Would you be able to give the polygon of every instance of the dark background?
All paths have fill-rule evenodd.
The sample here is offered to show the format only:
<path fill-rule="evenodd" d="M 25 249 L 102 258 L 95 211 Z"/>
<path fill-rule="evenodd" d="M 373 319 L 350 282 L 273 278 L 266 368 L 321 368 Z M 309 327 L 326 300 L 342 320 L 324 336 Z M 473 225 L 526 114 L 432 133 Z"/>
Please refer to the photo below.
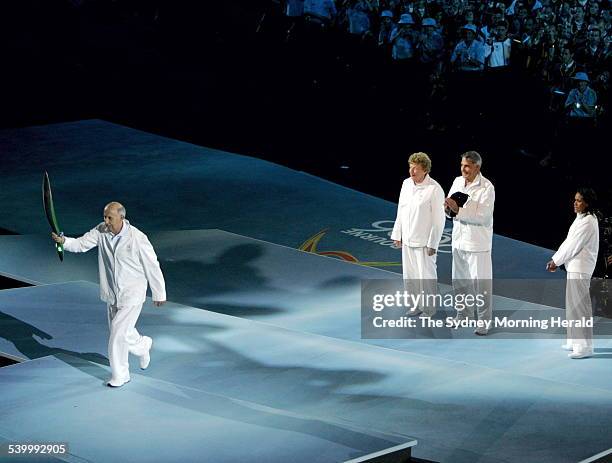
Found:
<path fill-rule="evenodd" d="M 606 170 L 591 167 L 594 159 L 601 163 L 609 153 L 602 128 L 585 145 L 574 172 L 541 167 L 539 162 L 551 141 L 545 124 L 547 107 L 538 79 L 518 74 L 510 89 L 483 87 L 480 100 L 494 100 L 502 92 L 511 91 L 516 98 L 506 106 L 488 105 L 480 121 L 467 127 L 451 125 L 444 131 L 425 130 L 418 79 L 406 83 L 405 93 L 398 94 L 381 59 L 372 50 L 360 49 L 336 32 L 330 32 L 318 46 L 308 37 L 292 42 L 286 42 L 286 23 L 277 4 L 270 1 L 114 1 L 22 0 L 2 3 L 1 28 L 4 47 L 2 82 L 3 96 L 0 127 L 17 127 L 91 118 L 101 119 L 214 148 L 264 158 L 396 202 L 402 179 L 407 176 L 407 158 L 413 151 L 426 151 L 433 159 L 432 175 L 447 190 L 459 170 L 460 154 L 469 149 L 478 150 L 484 157 L 483 173 L 496 184 L 495 233 L 555 249 L 562 242 L 573 219 L 572 198 L 578 183 L 598 188 L 604 212 L 609 213 L 610 184 Z"/>

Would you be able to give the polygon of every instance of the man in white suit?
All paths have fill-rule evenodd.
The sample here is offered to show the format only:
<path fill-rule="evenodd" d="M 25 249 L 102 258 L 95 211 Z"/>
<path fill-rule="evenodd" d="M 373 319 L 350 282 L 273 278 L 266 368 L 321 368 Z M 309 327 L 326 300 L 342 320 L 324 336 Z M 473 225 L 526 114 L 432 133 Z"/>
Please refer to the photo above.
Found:
<path fill-rule="evenodd" d="M 486 293 L 487 301 L 484 305 L 476 307 L 478 319 L 484 323 L 490 323 L 492 319 L 491 293 L 492 289 L 492 260 L 493 214 L 495 198 L 495 190 L 493 184 L 481 174 L 482 158 L 476 151 L 468 151 L 462 155 L 461 164 L 461 176 L 457 177 L 454 181 L 445 202 L 447 214 L 453 215 L 452 250 L 453 255 L 452 268 L 452 280 L 464 288 L 469 282 L 473 291 L 480 294 Z M 466 202 L 461 207 L 451 196 L 457 192 L 468 195 Z M 467 308 L 457 313 L 458 318 L 469 318 L 473 315 L 474 307 Z M 480 326 L 476 329 L 475 334 L 483 336 L 488 333 L 488 327 Z"/>
<path fill-rule="evenodd" d="M 146 298 L 147 283 L 151 288 L 154 304 L 159 307 L 166 302 L 165 282 L 156 254 L 146 235 L 127 221 L 125 208 L 119 202 L 110 202 L 104 209 L 104 221 L 78 239 L 51 234 L 55 242 L 63 244 L 65 250 L 71 252 L 84 252 L 98 246 L 98 257 L 101 299 L 107 303 L 110 334 L 108 350 L 112 376 L 107 384 L 111 387 L 120 387 L 130 381 L 128 356 L 130 352 L 140 357 L 140 367 L 146 370 L 150 361 L 151 337 L 139 335 L 135 326 Z"/>

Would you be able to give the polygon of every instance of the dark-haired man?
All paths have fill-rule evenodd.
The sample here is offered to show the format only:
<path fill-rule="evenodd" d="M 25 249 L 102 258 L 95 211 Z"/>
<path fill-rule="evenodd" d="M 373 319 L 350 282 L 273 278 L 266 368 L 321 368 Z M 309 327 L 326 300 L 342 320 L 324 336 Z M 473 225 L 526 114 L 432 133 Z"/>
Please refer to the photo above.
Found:
<path fill-rule="evenodd" d="M 493 231 L 493 214 L 495 198 L 495 190 L 493 184 L 481 174 L 482 157 L 475 151 L 468 151 L 461 156 L 461 175 L 454 180 L 445 202 L 447 213 L 452 212 L 456 214 L 453 218 L 452 247 L 453 258 L 452 265 L 452 277 L 455 288 L 459 287 L 464 288 L 469 287 L 476 293 L 485 297 L 485 304 L 475 307 L 479 323 L 474 333 L 481 336 L 487 335 L 492 318 L 491 292 L 492 288 L 492 260 L 491 255 Z M 457 314 L 457 319 L 472 318 L 474 311 L 474 307 L 467 307 Z M 467 200 L 461 207 L 451 196 L 457 192 L 467 195 Z"/>

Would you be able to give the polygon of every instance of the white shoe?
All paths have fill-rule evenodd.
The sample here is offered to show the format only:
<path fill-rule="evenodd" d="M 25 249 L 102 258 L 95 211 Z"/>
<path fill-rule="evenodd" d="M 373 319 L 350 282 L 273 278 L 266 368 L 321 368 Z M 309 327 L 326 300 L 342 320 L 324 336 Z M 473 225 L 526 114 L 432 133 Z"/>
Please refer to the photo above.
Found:
<path fill-rule="evenodd" d="M 561 345 L 561 348 L 564 350 L 569 351 L 573 351 L 573 345 L 571 344 L 566 344 L 568 343 Z"/>
<path fill-rule="evenodd" d="M 149 336 L 144 336 L 144 340 L 145 340 L 147 346 L 147 350 L 146 353 L 141 356 L 140 357 L 140 368 L 144 370 L 147 369 L 150 363 L 150 350 L 152 346 L 152 340 Z"/>
<path fill-rule="evenodd" d="M 591 350 L 588 350 L 584 351 L 579 351 L 568 354 L 568 357 L 574 359 L 579 359 L 591 357 L 593 355 L 593 351 Z"/>
<path fill-rule="evenodd" d="M 107 386 L 115 388 L 117 388 L 121 387 L 126 384 L 130 382 L 130 378 L 126 379 L 128 380 L 120 381 L 116 380 L 112 378 L 107 382 Z"/>

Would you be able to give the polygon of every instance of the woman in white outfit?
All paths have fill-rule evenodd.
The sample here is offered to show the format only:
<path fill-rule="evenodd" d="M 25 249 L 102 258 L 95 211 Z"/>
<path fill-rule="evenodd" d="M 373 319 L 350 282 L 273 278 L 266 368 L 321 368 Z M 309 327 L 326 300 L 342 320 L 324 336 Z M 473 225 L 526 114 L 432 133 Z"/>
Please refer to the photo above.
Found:
<path fill-rule="evenodd" d="M 439 183 L 430 177 L 431 161 L 427 154 L 419 152 L 411 155 L 409 159 L 409 171 L 410 177 L 404 180 L 399 199 L 396 221 L 391 236 L 397 247 L 402 249 L 403 279 L 419 283 L 419 287 L 427 293 L 434 290 L 437 279 L 436 255 L 445 225 L 444 198 L 444 193 Z M 435 312 L 435 307 L 420 307 L 425 316 L 432 316 Z M 422 313 L 414 306 L 411 313 L 415 315 Z M 424 284 L 429 286 L 423 289 Z"/>
<path fill-rule="evenodd" d="M 574 211 L 577 215 L 569 230 L 567 237 L 547 265 L 549 271 L 554 272 L 560 265 L 565 265 L 567 273 L 566 296 L 566 320 L 571 321 L 592 320 L 592 309 L 589 291 L 591 278 L 594 271 L 597 260 L 599 245 L 599 232 L 597 214 L 595 207 L 597 198 L 594 191 L 589 188 L 581 188 L 575 193 L 574 202 Z M 593 353 L 593 345 L 592 340 L 593 332 L 592 327 L 571 327 L 567 328 L 567 343 L 561 347 L 567 350 L 571 350 L 569 357 L 574 359 L 590 357 Z"/>

